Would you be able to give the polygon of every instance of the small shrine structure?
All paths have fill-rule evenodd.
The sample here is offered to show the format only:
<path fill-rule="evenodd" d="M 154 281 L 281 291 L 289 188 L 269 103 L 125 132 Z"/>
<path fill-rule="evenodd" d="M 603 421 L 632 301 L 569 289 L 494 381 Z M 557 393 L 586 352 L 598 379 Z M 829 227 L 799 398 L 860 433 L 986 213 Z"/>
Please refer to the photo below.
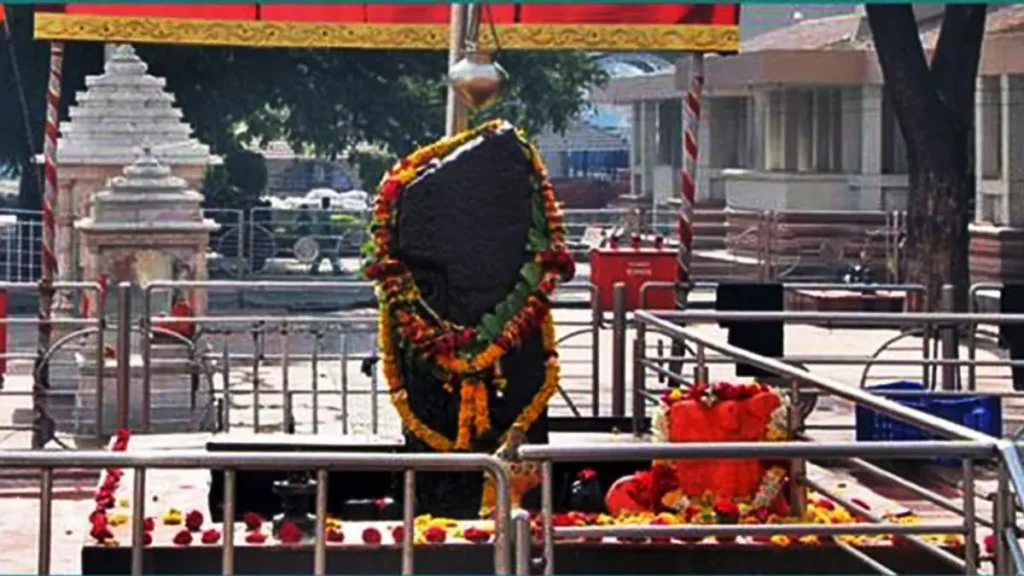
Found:
<path fill-rule="evenodd" d="M 93 195 L 89 216 L 78 220 L 75 229 L 81 241 L 83 270 L 87 277 L 106 278 L 111 286 L 121 282 L 131 282 L 139 291 L 133 299 L 132 315 L 136 316 L 142 311 L 142 294 L 138 287 L 155 280 L 203 280 L 207 278 L 207 250 L 210 233 L 218 229 L 218 224 L 203 217 L 201 208 L 202 194 L 190 189 L 185 179 L 172 175 L 170 167 L 160 162 L 151 150 L 143 149 L 135 162 L 123 169 L 122 175 L 110 179 L 107 188 Z M 150 376 L 151 430 L 155 432 L 183 432 L 207 429 L 212 423 L 209 388 L 201 382 L 203 372 L 185 344 L 172 340 L 151 343 Z M 133 335 L 131 351 L 111 349 L 105 356 L 103 422 L 109 433 L 116 425 L 116 369 L 118 355 L 130 354 L 129 424 L 137 427 L 142 420 L 143 400 L 143 367 L 138 340 L 146 335 Z M 95 434 L 98 359 L 94 349 L 76 353 L 77 377 L 57 379 L 75 386 L 71 422 L 61 427 L 80 435 Z M 169 299 L 188 298 L 191 309 L 201 314 L 206 310 L 206 293 L 202 290 L 171 292 Z M 153 313 L 169 310 L 168 294 L 155 292 L 152 309 Z M 94 313 L 97 309 L 96 294 L 88 293 L 85 308 Z"/>
<path fill-rule="evenodd" d="M 103 75 L 86 77 L 86 90 L 76 95 L 76 103 L 69 111 L 70 121 L 61 123 L 57 154 L 60 175 L 56 219 L 56 247 L 60 280 L 97 279 L 82 270 L 86 259 L 79 254 L 79 242 L 75 239 L 74 222 L 90 214 L 92 197 L 112 178 L 119 175 L 123 167 L 134 162 L 140 147 L 149 147 L 150 153 L 191 188 L 199 186 L 209 166 L 219 162 L 208 147 L 191 136 L 193 130 L 182 118 L 182 112 L 174 106 L 174 96 L 164 90 L 166 80 L 147 74 L 147 66 L 130 45 L 123 44 L 116 47 L 107 61 Z"/>

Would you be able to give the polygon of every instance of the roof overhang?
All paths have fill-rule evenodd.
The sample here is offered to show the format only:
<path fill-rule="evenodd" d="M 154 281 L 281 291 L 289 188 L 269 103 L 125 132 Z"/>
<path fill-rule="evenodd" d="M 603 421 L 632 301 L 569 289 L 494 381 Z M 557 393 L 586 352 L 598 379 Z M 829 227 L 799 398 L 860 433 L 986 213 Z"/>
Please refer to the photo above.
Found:
<path fill-rule="evenodd" d="M 985 39 L 983 46 L 982 58 L 979 70 L 979 75 L 1024 74 L 1024 33 L 994 35 Z"/>
<path fill-rule="evenodd" d="M 35 38 L 42 40 L 70 40 L 110 42 L 308 48 L 448 49 L 449 4 L 314 4 L 304 5 L 268 4 L 214 4 L 192 5 L 156 4 L 66 4 L 60 12 L 38 11 L 35 20 Z M 530 4 L 488 4 L 483 18 L 494 24 L 502 49 L 568 49 L 616 51 L 736 52 L 739 48 L 739 9 L 738 4 L 544 5 Z M 493 36 L 484 30 L 480 40 L 485 47 L 493 47 Z"/>

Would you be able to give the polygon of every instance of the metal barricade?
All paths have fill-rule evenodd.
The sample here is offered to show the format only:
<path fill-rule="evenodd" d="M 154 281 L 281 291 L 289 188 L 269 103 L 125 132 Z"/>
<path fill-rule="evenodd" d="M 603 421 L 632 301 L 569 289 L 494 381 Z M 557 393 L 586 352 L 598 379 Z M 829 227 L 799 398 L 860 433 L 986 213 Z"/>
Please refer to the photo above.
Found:
<path fill-rule="evenodd" d="M 146 515 L 146 470 L 151 469 L 173 469 L 204 468 L 225 470 L 223 525 L 233 527 L 237 519 L 234 508 L 237 470 L 317 469 L 316 530 L 313 549 L 315 574 L 326 574 L 327 472 L 331 470 L 375 471 L 403 471 L 405 476 L 405 495 L 403 509 L 402 574 L 414 574 L 414 541 L 415 497 L 416 471 L 481 471 L 492 475 L 495 487 L 494 570 L 496 574 L 512 574 L 510 479 L 501 461 L 493 456 L 469 454 L 410 454 L 318 453 L 297 454 L 292 452 L 223 454 L 200 451 L 165 451 L 135 453 L 12 451 L 0 452 L 0 468 L 32 468 L 42 470 L 38 544 L 38 575 L 49 575 L 52 546 L 52 488 L 54 470 L 62 468 L 80 468 L 91 469 L 124 468 L 133 470 L 131 566 L 133 574 L 143 574 L 145 565 L 144 526 Z M 221 561 L 223 574 L 234 574 L 234 530 L 224 530 Z"/>
<path fill-rule="evenodd" d="M 0 425 L 0 430 L 12 432 L 32 432 L 31 447 L 40 448 L 50 441 L 56 439 L 54 419 L 49 409 L 49 401 L 56 397 L 75 393 L 69 390 L 54 389 L 50 376 L 49 366 L 54 353 L 75 339 L 93 335 L 97 336 L 95 352 L 101 354 L 103 344 L 101 336 L 106 319 L 99 313 L 95 319 L 53 315 L 47 319 L 41 319 L 35 305 L 19 314 L 12 311 L 20 299 L 32 295 L 42 296 L 44 289 L 39 283 L 19 282 L 0 282 L 0 290 L 5 296 L 7 313 L 0 317 L 0 327 L 7 335 L 4 348 L 0 352 L 5 371 L 0 376 L 0 398 L 7 397 L 11 407 L 17 404 L 17 399 L 31 397 L 33 418 L 30 424 L 13 423 Z M 104 287 L 94 282 L 61 282 L 53 282 L 45 291 L 63 296 L 70 294 L 63 302 L 75 300 L 83 292 L 95 293 L 97 302 L 105 302 L 106 294 Z M 31 361 L 31 385 L 22 389 L 23 382 L 7 378 L 8 373 L 22 369 Z M 48 342 L 48 349 L 40 349 L 40 343 L 34 331 L 45 330 L 56 331 L 56 339 Z M 102 391 L 98 386 L 97 401 L 101 401 Z M 23 307 L 27 302 L 19 302 Z"/>

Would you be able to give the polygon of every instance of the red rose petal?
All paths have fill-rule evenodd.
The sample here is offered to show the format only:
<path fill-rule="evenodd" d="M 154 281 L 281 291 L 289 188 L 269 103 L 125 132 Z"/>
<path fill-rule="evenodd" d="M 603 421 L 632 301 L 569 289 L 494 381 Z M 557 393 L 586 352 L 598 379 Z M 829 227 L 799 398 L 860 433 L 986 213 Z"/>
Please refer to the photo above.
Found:
<path fill-rule="evenodd" d="M 144 519 L 143 526 L 144 531 L 149 532 L 153 531 L 155 527 L 155 521 L 153 517 L 148 517 Z"/>
<path fill-rule="evenodd" d="M 247 530 L 252 531 L 260 529 L 264 523 L 264 519 L 259 515 L 255 513 L 250 512 L 243 514 L 243 521 L 246 526 Z"/>
<path fill-rule="evenodd" d="M 192 532 L 196 532 L 200 530 L 204 521 L 203 513 L 197 510 L 192 510 L 185 516 L 185 527 Z"/>
<path fill-rule="evenodd" d="M 143 545 L 145 546 L 149 546 L 152 544 L 153 538 L 151 533 L 149 532 L 144 532 L 143 535 Z"/>
<path fill-rule="evenodd" d="M 997 544 L 996 538 L 993 532 L 984 537 L 983 542 L 983 548 L 986 554 L 994 554 L 996 550 Z"/>
<path fill-rule="evenodd" d="M 175 545 L 182 546 L 186 546 L 192 543 L 193 537 L 191 533 L 188 529 L 182 529 L 175 535 L 172 541 Z"/>
<path fill-rule="evenodd" d="M 398 525 L 391 528 L 390 530 L 393 540 L 396 544 L 401 544 L 404 538 L 404 528 L 402 525 Z"/>
<path fill-rule="evenodd" d="M 463 537 L 467 540 L 474 543 L 485 543 L 489 542 L 492 536 L 491 531 L 475 527 L 470 527 L 463 532 Z"/>
<path fill-rule="evenodd" d="M 379 545 L 382 539 L 381 534 L 377 528 L 369 527 L 364 529 L 361 536 L 364 543 L 371 545 Z"/>
<path fill-rule="evenodd" d="M 204 544 L 214 544 L 220 541 L 221 533 L 216 529 L 212 528 L 204 531 L 201 536 L 201 542 Z"/>
<path fill-rule="evenodd" d="M 430 543 L 442 543 L 446 541 L 447 533 L 445 529 L 439 526 L 429 526 L 423 533 L 424 539 Z"/>
<path fill-rule="evenodd" d="M 326 530 L 325 537 L 327 542 L 336 543 L 340 543 L 344 542 L 344 534 L 341 530 L 334 528 L 329 528 Z"/>
<path fill-rule="evenodd" d="M 108 539 L 113 538 L 113 534 L 106 525 L 94 525 L 90 532 L 90 536 L 98 542 L 102 542 Z"/>
<path fill-rule="evenodd" d="M 282 543 L 291 544 L 300 542 L 303 538 L 302 530 L 294 522 L 288 521 L 284 521 L 281 525 L 278 531 L 278 538 Z"/>
<path fill-rule="evenodd" d="M 245 538 L 246 543 L 253 544 L 262 544 L 266 541 L 267 537 L 266 533 L 257 531 L 253 531 L 248 533 Z"/>

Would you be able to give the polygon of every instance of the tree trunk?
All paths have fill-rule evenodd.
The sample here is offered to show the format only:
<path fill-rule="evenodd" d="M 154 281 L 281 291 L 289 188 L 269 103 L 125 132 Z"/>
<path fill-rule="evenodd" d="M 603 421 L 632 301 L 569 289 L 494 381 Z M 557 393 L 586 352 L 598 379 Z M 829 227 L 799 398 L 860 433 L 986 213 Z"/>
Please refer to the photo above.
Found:
<path fill-rule="evenodd" d="M 966 310 L 969 285 L 969 224 L 972 213 L 974 187 L 969 138 L 974 119 L 974 95 L 987 7 L 983 5 L 948 5 L 930 66 L 922 47 L 917 23 L 910 5 L 888 5 L 868 4 L 867 13 L 888 97 L 907 146 L 909 178 L 906 255 L 908 281 L 928 288 L 921 308 L 935 311 L 941 306 L 941 288 L 945 283 L 955 287 L 955 309 Z"/>

